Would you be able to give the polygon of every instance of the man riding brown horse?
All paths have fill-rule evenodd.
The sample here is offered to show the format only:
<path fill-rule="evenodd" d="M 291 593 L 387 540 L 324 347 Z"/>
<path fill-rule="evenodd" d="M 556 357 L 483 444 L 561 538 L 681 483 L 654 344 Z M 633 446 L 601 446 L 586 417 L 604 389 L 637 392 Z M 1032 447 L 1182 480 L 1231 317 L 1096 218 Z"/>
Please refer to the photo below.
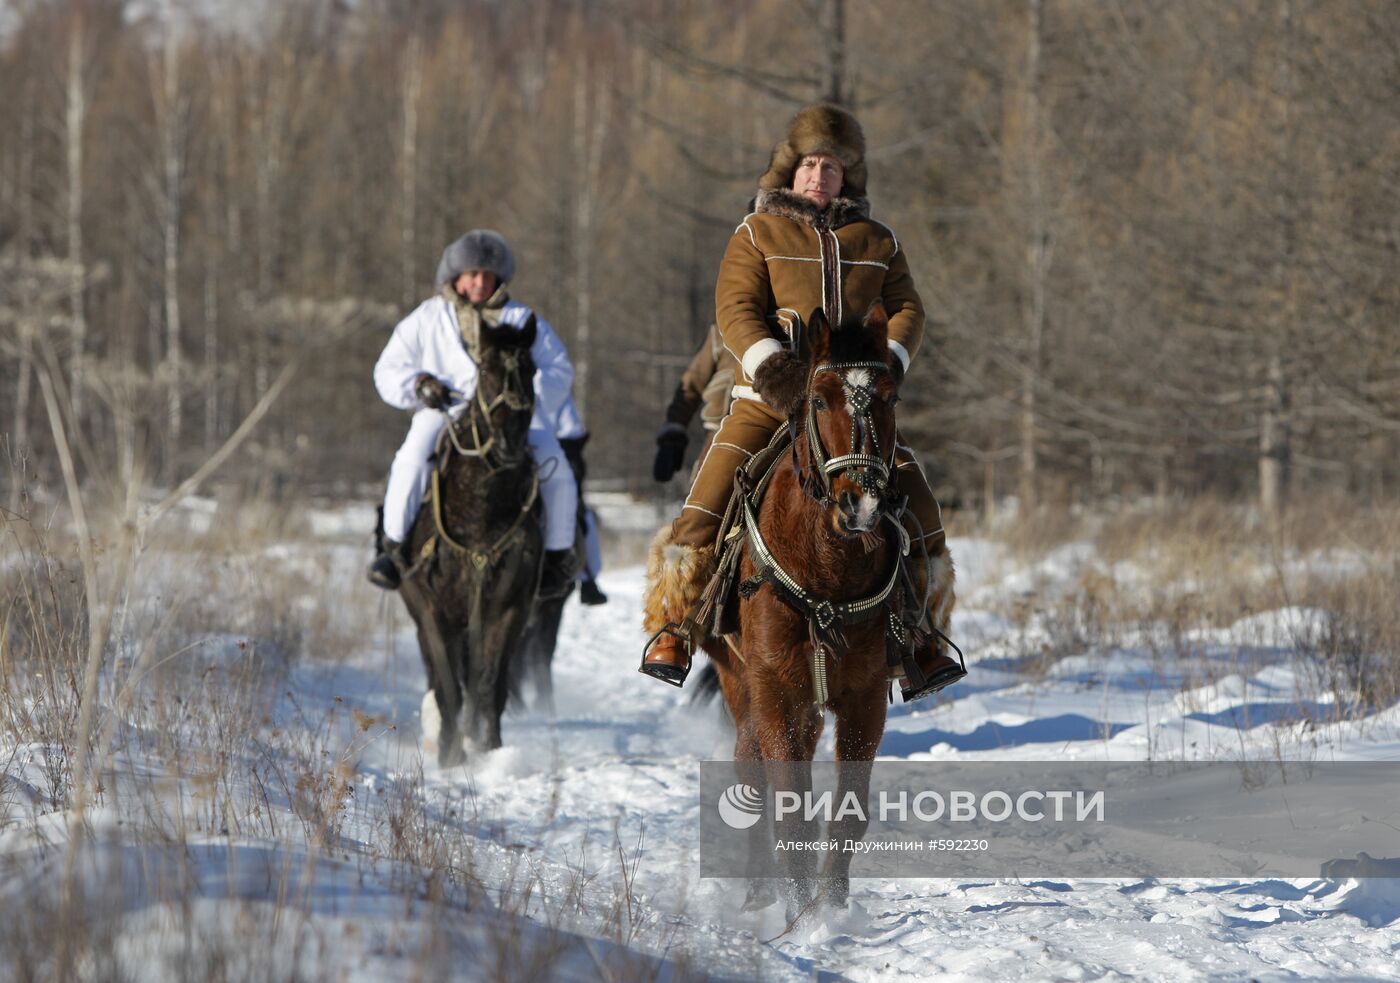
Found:
<path fill-rule="evenodd" d="M 722 262 L 716 289 L 717 322 L 727 348 L 739 361 L 733 404 L 717 430 L 678 519 L 658 532 L 649 555 L 645 627 L 650 634 L 683 622 L 698 601 L 714 569 L 716 536 L 731 495 L 735 470 L 769 443 L 805 396 L 809 365 L 800 352 L 805 316 L 820 308 L 831 325 L 840 325 L 880 301 L 888 315 L 888 344 L 894 373 L 901 378 L 923 339 L 924 312 L 901 244 L 890 229 L 869 217 L 863 131 L 851 113 L 833 105 L 816 105 L 798 112 L 760 179 L 754 210 L 734 231 Z M 909 501 L 903 520 L 916 549 L 920 543 L 930 558 L 929 613 L 933 627 L 945 630 L 953 603 L 953 571 L 939 507 L 913 454 L 900 440 L 894 452 L 896 490 Z M 914 655 L 917 671 L 899 676 L 905 702 L 927 696 L 966 675 L 959 663 L 946 654 L 941 637 L 932 633 Z M 640 671 L 679 686 L 689 673 L 690 655 L 686 639 L 663 631 L 646 651 Z"/>

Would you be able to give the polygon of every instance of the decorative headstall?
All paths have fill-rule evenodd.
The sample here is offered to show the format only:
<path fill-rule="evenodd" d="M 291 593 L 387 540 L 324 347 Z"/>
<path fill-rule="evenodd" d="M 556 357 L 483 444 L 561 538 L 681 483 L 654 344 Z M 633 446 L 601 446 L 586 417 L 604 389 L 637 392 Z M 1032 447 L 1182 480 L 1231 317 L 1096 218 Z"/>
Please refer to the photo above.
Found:
<path fill-rule="evenodd" d="M 875 374 L 889 371 L 888 365 L 879 361 L 820 363 L 813 371 L 812 378 L 826 371 L 840 376 L 851 421 L 851 453 L 829 458 L 822 443 L 816 420 L 815 393 L 810 389 L 806 401 L 806 435 L 812 458 L 811 474 L 804 473 L 798 462 L 795 440 L 793 444 L 793 466 L 805 491 L 824 505 L 832 504 L 832 480 L 845 471 L 864 492 L 882 500 L 886 498 L 894 465 L 894 446 L 885 455 L 881 447 L 871 410 L 875 397 Z M 851 377 L 857 371 L 868 372 L 868 381 L 863 383 Z M 867 435 L 873 453 L 864 452 Z"/>
<path fill-rule="evenodd" d="M 797 452 L 797 420 L 789 421 L 792 442 L 792 465 L 805 492 L 824 505 L 831 506 L 833 479 L 845 472 L 863 491 L 880 499 L 880 513 L 896 532 L 900 545 L 884 585 L 874 595 L 847 601 L 836 601 L 813 594 L 779 563 L 761 534 L 756 509 L 761 494 L 740 494 L 743 525 L 757 574 L 739 586 L 742 595 L 749 596 L 767 582 L 781 599 L 807 619 L 812 650 L 813 700 L 820 706 L 828 700 L 827 657 L 837 657 L 844 646 L 840 628 L 883 616 L 888 636 L 901 653 L 909 646 L 907 629 L 889 603 L 898 588 L 909 580 L 902 559 L 910 553 L 910 539 L 901 521 L 906 501 L 889 501 L 894 463 L 894 446 L 889 448 L 887 457 L 880 445 L 872 413 L 876 373 L 888 371 L 888 366 L 878 361 L 820 363 L 811 375 L 830 372 L 840 375 L 851 420 L 851 453 L 830 457 L 821 441 L 814 409 L 815 392 L 808 390 L 805 433 L 812 459 L 809 470 L 802 469 Z M 867 382 L 852 375 L 861 369 L 867 373 Z"/>
<path fill-rule="evenodd" d="M 472 447 L 465 446 L 458 438 L 454 422 L 450 418 L 446 430 L 454 450 L 465 457 L 477 457 L 483 459 L 494 471 L 517 463 L 524 457 L 524 447 L 507 457 L 496 445 L 497 435 L 490 416 L 501 404 L 514 411 L 524 411 L 531 407 L 533 394 L 523 377 L 521 351 L 503 350 L 501 356 L 504 370 L 501 391 L 488 403 L 483 394 L 478 367 L 478 382 L 475 393 L 475 402 L 480 412 L 469 417 Z M 464 394 L 453 390 L 452 395 L 465 400 Z"/>

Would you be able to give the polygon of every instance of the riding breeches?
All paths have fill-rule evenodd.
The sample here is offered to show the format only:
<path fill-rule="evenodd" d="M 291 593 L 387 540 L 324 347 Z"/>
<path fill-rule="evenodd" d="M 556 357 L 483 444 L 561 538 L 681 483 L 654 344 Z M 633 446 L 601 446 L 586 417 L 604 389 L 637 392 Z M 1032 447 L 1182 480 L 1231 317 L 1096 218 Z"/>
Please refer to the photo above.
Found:
<path fill-rule="evenodd" d="M 447 418 L 439 410 L 421 409 L 414 413 L 408 433 L 391 466 L 384 505 L 384 534 L 398 543 L 406 540 L 430 482 L 432 466 L 430 459 Z M 555 436 L 549 429 L 531 426 L 528 435 L 528 445 L 539 474 L 540 496 L 544 505 L 544 537 L 546 550 L 568 549 L 573 547 L 576 531 L 577 487 L 571 470 Z"/>
<path fill-rule="evenodd" d="M 681 545 L 699 548 L 713 545 L 732 492 L 734 475 L 739 466 L 767 446 L 784 419 L 766 404 L 750 398 L 737 398 L 720 424 L 700 464 L 681 514 L 672 525 L 672 541 Z M 945 547 L 945 537 L 940 508 L 911 449 L 897 439 L 895 459 L 897 472 L 896 483 L 899 493 L 908 497 L 905 525 L 913 538 L 922 537 L 931 556 L 941 553 Z"/>

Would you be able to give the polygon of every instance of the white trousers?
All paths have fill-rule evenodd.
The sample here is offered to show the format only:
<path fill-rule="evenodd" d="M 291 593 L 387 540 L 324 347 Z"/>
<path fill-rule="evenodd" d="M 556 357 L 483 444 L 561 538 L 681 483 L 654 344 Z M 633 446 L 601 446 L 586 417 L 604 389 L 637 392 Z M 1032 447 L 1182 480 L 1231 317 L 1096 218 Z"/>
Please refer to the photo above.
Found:
<path fill-rule="evenodd" d="M 431 467 L 429 460 L 447 418 L 439 410 L 421 409 L 414 413 L 407 436 L 395 456 L 390 471 L 384 504 L 384 531 L 387 538 L 401 543 L 407 538 L 430 483 Z M 577 502 L 577 490 L 573 474 L 554 434 L 546 428 L 531 426 L 528 435 L 529 447 L 540 476 L 540 495 L 544 505 L 544 536 L 546 550 L 570 549 L 574 545 Z"/>

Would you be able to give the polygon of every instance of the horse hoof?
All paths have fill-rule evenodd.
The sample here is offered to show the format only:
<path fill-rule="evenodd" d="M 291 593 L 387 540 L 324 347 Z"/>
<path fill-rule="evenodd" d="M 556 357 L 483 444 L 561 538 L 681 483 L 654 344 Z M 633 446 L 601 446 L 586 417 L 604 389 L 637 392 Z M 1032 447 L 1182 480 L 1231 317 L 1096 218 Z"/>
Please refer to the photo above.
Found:
<path fill-rule="evenodd" d="M 443 744 L 439 747 L 438 760 L 439 767 L 444 769 L 456 767 L 466 763 L 467 755 L 460 739 Z"/>
<path fill-rule="evenodd" d="M 822 896 L 823 907 L 838 909 L 847 909 L 849 902 L 849 878 L 833 878 L 824 885 Z"/>
<path fill-rule="evenodd" d="M 778 899 L 777 893 L 772 884 L 766 881 L 753 881 L 749 883 L 745 901 L 740 910 L 745 913 L 760 911 L 774 904 Z"/>
<path fill-rule="evenodd" d="M 806 880 L 799 880 L 788 885 L 788 889 L 783 892 L 786 896 L 785 914 L 789 925 L 797 924 L 800 920 L 805 920 L 819 908 L 819 899 L 813 890 L 813 884 Z"/>

